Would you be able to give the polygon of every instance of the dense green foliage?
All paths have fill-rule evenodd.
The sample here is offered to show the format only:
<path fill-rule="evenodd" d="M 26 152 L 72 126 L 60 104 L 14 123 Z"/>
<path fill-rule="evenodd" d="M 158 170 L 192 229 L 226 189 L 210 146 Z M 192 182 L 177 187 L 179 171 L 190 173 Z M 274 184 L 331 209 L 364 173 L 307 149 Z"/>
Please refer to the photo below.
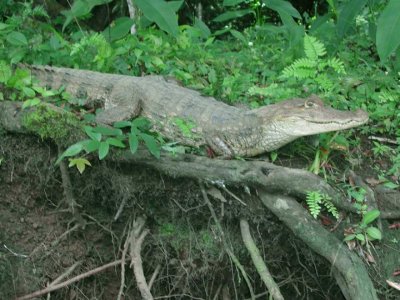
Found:
<path fill-rule="evenodd" d="M 4 15 L 0 24 L 0 82 L 21 91 L 18 95 L 29 101 L 27 105 L 36 105 L 41 92 L 32 87 L 18 86 L 10 77 L 10 63 L 24 62 L 34 64 L 46 64 L 141 76 L 147 74 L 160 74 L 177 78 L 186 86 L 201 90 L 203 93 L 233 104 L 242 103 L 254 108 L 292 97 L 306 96 L 312 93 L 318 94 L 333 106 L 340 109 L 362 108 L 370 112 L 371 124 L 362 129 L 363 133 L 395 139 L 400 137 L 399 78 L 399 56 L 391 55 L 398 47 L 397 36 L 389 31 L 391 44 L 382 44 L 382 28 L 386 28 L 385 16 L 393 22 L 393 28 L 397 28 L 399 19 L 388 11 L 397 5 L 391 1 L 387 7 L 384 1 L 349 1 L 339 4 L 334 1 L 327 1 L 330 9 L 322 16 L 301 16 L 289 2 L 279 1 L 258 2 L 226 1 L 219 8 L 226 7 L 226 12 L 207 23 L 220 24 L 221 30 L 212 33 L 204 21 L 194 17 L 192 24 L 178 26 L 175 15 L 182 6 L 182 1 L 169 2 L 160 6 L 154 5 L 161 1 L 134 1 L 140 9 L 135 36 L 128 33 L 134 21 L 124 16 L 117 18 L 102 32 L 92 32 L 85 23 L 77 23 L 77 19 L 86 21 L 92 8 L 109 1 L 82 1 L 76 0 L 71 9 L 52 20 L 43 7 L 11 1 L 3 5 L 8 15 Z M 394 162 L 390 174 L 396 173 L 400 166 L 400 154 L 374 141 L 374 152 L 388 157 Z M 320 142 L 325 149 L 334 143 L 349 145 L 348 132 L 337 135 L 321 135 Z M 254 17 L 247 28 L 241 31 L 235 29 L 239 19 L 248 13 Z M 274 21 L 278 15 L 283 25 L 268 22 L 269 17 Z M 156 23 L 164 32 L 149 25 Z M 375 31 L 378 36 L 375 49 Z M 383 59 L 380 63 L 377 54 Z"/>

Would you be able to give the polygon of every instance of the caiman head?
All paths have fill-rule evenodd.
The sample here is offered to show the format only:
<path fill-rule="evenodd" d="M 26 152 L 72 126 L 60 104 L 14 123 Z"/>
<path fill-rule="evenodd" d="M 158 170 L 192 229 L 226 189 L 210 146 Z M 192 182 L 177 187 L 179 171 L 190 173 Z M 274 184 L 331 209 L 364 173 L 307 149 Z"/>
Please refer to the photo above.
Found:
<path fill-rule="evenodd" d="M 308 98 L 304 99 L 295 98 L 261 108 L 257 109 L 256 113 L 262 120 L 262 124 L 268 124 L 264 129 L 268 132 L 267 136 L 275 136 L 269 143 L 274 144 L 275 149 L 280 147 L 299 137 L 340 130 L 352 128 L 363 124 L 368 121 L 368 115 L 364 110 L 350 111 L 340 111 L 324 105 L 323 101 L 318 97 L 313 95 Z"/>

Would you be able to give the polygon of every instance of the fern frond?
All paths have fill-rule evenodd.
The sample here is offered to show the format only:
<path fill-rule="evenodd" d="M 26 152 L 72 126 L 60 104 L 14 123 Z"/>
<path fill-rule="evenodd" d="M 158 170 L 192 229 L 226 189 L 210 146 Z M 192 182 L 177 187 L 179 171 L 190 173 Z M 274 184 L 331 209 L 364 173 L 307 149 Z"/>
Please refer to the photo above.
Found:
<path fill-rule="evenodd" d="M 284 78 L 292 77 L 299 78 L 312 78 L 315 76 L 316 70 L 316 62 L 311 60 L 307 58 L 300 58 L 302 59 L 298 59 L 289 66 L 284 69 L 282 73 Z"/>
<path fill-rule="evenodd" d="M 331 91 L 334 86 L 334 82 L 331 81 L 327 75 L 328 74 L 322 73 L 324 74 L 319 74 L 315 79 L 315 81 L 318 85 L 321 90 L 326 91 Z"/>
<path fill-rule="evenodd" d="M 336 73 L 341 74 L 346 74 L 345 67 L 344 68 L 344 63 L 339 59 L 334 57 L 328 60 L 328 65 L 334 69 Z"/>
<path fill-rule="evenodd" d="M 339 218 L 339 214 L 337 209 L 332 202 L 332 198 L 325 194 L 323 194 L 322 197 L 322 202 L 323 204 L 326 208 L 329 213 L 330 213 L 337 219 Z"/>
<path fill-rule="evenodd" d="M 323 57 L 326 53 L 326 49 L 324 45 L 324 44 L 319 41 L 314 37 L 313 36 L 305 35 L 304 40 L 304 50 L 307 58 L 308 58 L 313 61 L 317 61 L 319 57 Z"/>
<path fill-rule="evenodd" d="M 321 208 L 320 204 L 322 200 L 322 196 L 320 192 L 316 191 L 309 191 L 308 193 L 307 191 L 306 202 L 310 211 L 310 213 L 315 219 L 318 216 L 321 210 Z"/>

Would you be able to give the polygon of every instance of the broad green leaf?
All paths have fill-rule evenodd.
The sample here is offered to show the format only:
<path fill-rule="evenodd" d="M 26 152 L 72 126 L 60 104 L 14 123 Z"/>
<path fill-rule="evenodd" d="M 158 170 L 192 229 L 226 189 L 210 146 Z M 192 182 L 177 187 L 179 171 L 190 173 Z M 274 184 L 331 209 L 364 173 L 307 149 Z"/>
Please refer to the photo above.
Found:
<path fill-rule="evenodd" d="M 91 166 L 90 162 L 87 159 L 83 158 L 76 158 L 74 159 L 69 159 L 69 167 L 71 167 L 76 166 L 78 170 L 80 173 L 81 174 L 83 173 L 86 167 L 86 165 Z"/>
<path fill-rule="evenodd" d="M 100 142 L 98 153 L 98 156 L 100 160 L 101 160 L 106 157 L 109 151 L 109 144 L 105 142 Z"/>
<path fill-rule="evenodd" d="M 22 108 L 24 109 L 26 108 L 35 106 L 41 103 L 41 100 L 38 98 L 34 98 L 27 100 L 23 102 Z"/>
<path fill-rule="evenodd" d="M 303 40 L 304 34 L 304 28 L 293 20 L 293 17 L 288 14 L 287 13 L 282 11 L 278 11 L 279 14 L 283 23 L 287 29 L 289 33 L 289 39 L 291 47 L 298 46 Z"/>
<path fill-rule="evenodd" d="M 201 20 L 196 17 L 195 16 L 195 21 L 193 27 L 198 29 L 199 30 L 200 30 L 202 37 L 206 39 L 211 35 L 211 32 L 207 25 Z"/>
<path fill-rule="evenodd" d="M 102 133 L 100 134 L 107 135 L 111 135 L 118 136 L 123 135 L 123 133 L 121 129 L 112 128 L 108 127 L 101 126 L 97 126 L 93 128 L 93 132 Z"/>
<path fill-rule="evenodd" d="M 386 181 L 383 185 L 388 188 L 391 189 L 395 189 L 399 187 L 399 185 L 389 181 L 387 183 Z"/>
<path fill-rule="evenodd" d="M 1 23 L 0 21 L 0 31 L 4 29 L 9 27 L 11 25 L 9 25 L 5 23 Z"/>
<path fill-rule="evenodd" d="M 157 158 L 160 158 L 160 151 L 161 149 L 156 140 L 154 137 L 147 134 L 141 133 L 140 136 L 142 138 L 150 152 L 153 155 Z"/>
<path fill-rule="evenodd" d="M 301 16 L 299 12 L 293 7 L 291 3 L 287 1 L 277 0 L 263 0 L 266 6 L 267 7 L 278 12 L 280 15 L 280 13 L 284 13 L 289 15 L 295 18 L 301 19 Z"/>
<path fill-rule="evenodd" d="M 235 38 L 239 40 L 245 44 L 247 44 L 247 40 L 244 35 L 240 32 L 236 30 L 231 29 L 230 32 Z"/>
<path fill-rule="evenodd" d="M 57 92 L 51 90 L 47 90 L 45 89 L 41 94 L 44 98 L 49 97 L 56 95 L 57 95 Z"/>
<path fill-rule="evenodd" d="M 24 34 L 23 34 L 19 32 L 13 31 L 9 33 L 6 38 L 9 43 L 15 46 L 27 46 L 28 44 L 27 38 L 26 38 Z"/>
<path fill-rule="evenodd" d="M 128 121 L 117 121 L 119 122 L 115 122 L 113 125 L 113 127 L 117 128 L 121 128 L 130 127 L 132 124 L 132 122 Z"/>
<path fill-rule="evenodd" d="M 355 239 L 356 235 L 355 234 L 351 234 L 347 236 L 344 238 L 344 241 L 350 241 L 354 239 Z"/>
<path fill-rule="evenodd" d="M 380 213 L 380 211 L 376 209 L 369 211 L 363 216 L 362 223 L 365 224 L 369 224 L 379 217 Z"/>
<path fill-rule="evenodd" d="M 22 93 L 23 92 L 25 96 L 30 97 L 34 97 L 36 94 L 34 90 L 28 87 L 24 86 L 22 89 Z"/>
<path fill-rule="evenodd" d="M 94 140 L 88 140 L 88 141 L 84 146 L 84 150 L 88 153 L 94 152 L 98 150 L 100 146 L 100 141 Z"/>
<path fill-rule="evenodd" d="M 40 86 L 36 86 L 36 85 L 32 87 L 35 91 L 41 94 L 45 92 L 45 88 Z"/>
<path fill-rule="evenodd" d="M 364 242 L 365 240 L 365 238 L 363 234 L 356 234 L 356 238 L 359 240 Z"/>
<path fill-rule="evenodd" d="M 382 234 L 380 230 L 378 228 L 374 227 L 368 227 L 366 230 L 367 235 L 372 239 L 377 240 L 375 239 L 381 240 L 382 238 Z"/>
<path fill-rule="evenodd" d="M 147 118 L 143 117 L 138 117 L 132 121 L 132 127 L 143 128 L 147 128 L 149 127 L 151 123 L 150 122 Z"/>
<path fill-rule="evenodd" d="M 83 148 L 83 144 L 81 143 L 76 143 L 67 148 L 57 160 L 55 163 L 56 164 L 60 163 L 63 158 L 73 156 L 81 152 Z"/>
<path fill-rule="evenodd" d="M 121 17 L 117 19 L 109 26 L 103 31 L 103 34 L 108 41 L 113 41 L 118 40 L 124 37 L 129 33 L 131 28 L 134 23 L 134 20 L 133 20 L 128 17 Z"/>
<path fill-rule="evenodd" d="M 223 5 L 224 6 L 233 6 L 244 2 L 247 0 L 224 0 Z"/>
<path fill-rule="evenodd" d="M 102 137 L 102 134 L 98 132 L 94 132 L 94 128 L 90 126 L 84 126 L 84 130 L 86 133 L 91 139 L 96 141 L 100 141 Z"/>
<path fill-rule="evenodd" d="M 218 16 L 211 21 L 218 22 L 222 22 L 234 19 L 239 18 L 243 16 L 251 13 L 254 14 L 254 11 L 251 9 L 243 9 L 245 10 L 228 11 Z"/>
<path fill-rule="evenodd" d="M 130 149 L 131 153 L 133 154 L 137 151 L 138 145 L 139 141 L 138 143 L 138 138 L 136 134 L 135 133 L 131 133 L 128 138 Z"/>
<path fill-rule="evenodd" d="M 20 62 L 22 59 L 27 53 L 27 49 L 20 47 L 22 48 L 15 47 L 17 48 L 12 49 L 9 53 L 9 57 L 11 57 L 11 59 L 10 63 L 13 64 Z"/>
<path fill-rule="evenodd" d="M 354 23 L 355 18 L 361 11 L 365 6 L 368 0 L 350 0 L 352 1 L 347 1 L 341 8 L 338 18 L 337 25 L 337 30 L 339 37 L 343 37 L 349 29 Z"/>
<path fill-rule="evenodd" d="M 154 22 L 163 30 L 175 37 L 177 37 L 179 33 L 179 29 L 176 15 L 170 5 L 164 1 L 160 0 L 135 0 L 135 3 L 143 13 L 145 17 Z"/>
<path fill-rule="evenodd" d="M 9 80 L 12 75 L 12 72 L 9 64 L 5 63 L 4 61 L 0 61 L 0 83 L 5 83 Z"/>
<path fill-rule="evenodd" d="M 106 141 L 109 145 L 113 145 L 113 146 L 121 148 L 125 148 L 125 147 L 124 143 L 120 140 L 115 138 L 107 138 Z"/>
<path fill-rule="evenodd" d="M 382 62 L 385 62 L 389 55 L 399 47 L 400 43 L 400 0 L 391 0 L 381 14 L 378 20 L 377 25 L 376 40 L 377 50 L 380 58 Z"/>
<path fill-rule="evenodd" d="M 180 1 L 168 1 L 167 4 L 172 10 L 175 13 L 180 9 L 184 1 L 182 0 L 178 0 Z"/>
<path fill-rule="evenodd" d="M 88 15 L 93 8 L 94 7 L 98 5 L 105 4 L 110 2 L 113 0 L 75 0 L 70 10 L 60 12 L 67 17 L 63 25 L 62 31 L 63 30 L 69 25 L 72 20 Z"/>

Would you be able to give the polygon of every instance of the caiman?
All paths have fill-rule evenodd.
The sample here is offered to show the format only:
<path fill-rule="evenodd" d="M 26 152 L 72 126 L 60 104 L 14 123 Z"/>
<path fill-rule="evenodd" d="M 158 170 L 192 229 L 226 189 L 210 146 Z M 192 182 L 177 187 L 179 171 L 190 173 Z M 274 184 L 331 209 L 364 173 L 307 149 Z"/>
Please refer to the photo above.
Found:
<path fill-rule="evenodd" d="M 175 83 L 171 83 L 161 76 L 153 76 L 137 77 L 102 73 L 90 71 L 44 66 L 27 66 L 38 80 L 40 85 L 48 88 L 57 89 L 64 85 L 66 91 L 76 98 L 83 99 L 88 103 L 100 103 L 105 110 L 96 116 L 96 121 L 101 123 L 110 124 L 117 121 L 128 120 L 140 115 L 150 119 L 155 129 L 168 139 L 179 142 L 185 145 L 194 146 L 208 145 L 217 155 L 230 156 L 240 156 L 249 157 L 277 149 L 300 137 L 355 127 L 367 123 L 368 115 L 364 110 L 350 111 L 340 111 L 324 105 L 322 100 L 314 95 L 305 99 L 295 98 L 252 110 L 247 110 L 228 105 L 213 98 L 201 96 L 199 92 L 182 87 Z M 185 133 L 182 126 L 186 126 L 189 131 Z"/>

